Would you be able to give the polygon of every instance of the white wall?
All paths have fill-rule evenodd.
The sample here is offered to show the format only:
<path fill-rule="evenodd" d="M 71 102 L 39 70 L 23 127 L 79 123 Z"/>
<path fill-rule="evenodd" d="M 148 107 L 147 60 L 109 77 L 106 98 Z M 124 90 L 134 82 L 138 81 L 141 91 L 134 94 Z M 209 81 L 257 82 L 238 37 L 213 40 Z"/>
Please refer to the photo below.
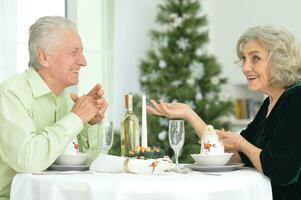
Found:
<path fill-rule="evenodd" d="M 17 0 L 17 57 L 17 72 L 22 72 L 29 67 L 27 65 L 29 60 L 28 47 L 27 42 L 28 44 L 28 36 L 29 38 L 28 29 L 38 18 L 49 15 L 54 15 L 65 16 L 65 2 L 61 0 L 50 0 L 52 1 L 44 0 Z"/>
<path fill-rule="evenodd" d="M 50 0 L 52 1 L 44 0 L 1 0 L 0 3 L 0 71 L 0 82 L 7 79 L 11 76 L 17 72 L 22 72 L 29 67 L 27 66 L 29 58 L 27 44 L 28 42 L 28 30 L 29 26 L 35 22 L 34 21 L 43 16 L 50 15 L 58 15 L 65 16 L 65 2 L 61 0 Z"/>
<path fill-rule="evenodd" d="M 232 63 L 236 60 L 235 49 L 236 42 L 240 35 L 248 28 L 252 26 L 268 24 L 275 24 L 284 26 L 289 30 L 300 40 L 301 38 L 301 27 L 300 23 L 301 15 L 300 9 L 301 9 L 301 0 L 288 0 L 284 1 L 280 0 L 209 0 L 202 0 L 203 4 L 208 14 L 210 35 L 211 40 L 209 47 L 210 52 L 217 56 L 218 60 L 223 65 L 223 74 L 227 77 L 229 77 L 229 83 L 246 83 L 241 71 Z"/>
<path fill-rule="evenodd" d="M 17 62 L 15 58 L 17 57 L 17 45 L 16 47 L 17 41 L 17 0 L 1 0 L 0 3 L 0 82 L 6 79 L 13 74 L 16 70 L 16 68 Z"/>
<path fill-rule="evenodd" d="M 113 112 L 115 124 L 118 127 L 125 111 L 124 106 L 124 95 L 130 92 L 135 93 L 139 92 L 139 84 L 138 79 L 139 75 L 139 71 L 138 67 L 140 59 L 144 58 L 150 42 L 148 35 L 150 28 L 154 25 L 156 14 L 156 6 L 160 0 L 115 0 L 114 14 L 114 88 Z"/>

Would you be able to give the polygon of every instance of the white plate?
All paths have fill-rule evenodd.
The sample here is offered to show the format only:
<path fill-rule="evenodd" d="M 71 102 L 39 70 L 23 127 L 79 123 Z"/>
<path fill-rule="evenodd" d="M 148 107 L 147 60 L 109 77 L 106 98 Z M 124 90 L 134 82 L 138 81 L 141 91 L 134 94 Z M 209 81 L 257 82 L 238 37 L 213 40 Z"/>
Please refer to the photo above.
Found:
<path fill-rule="evenodd" d="M 244 165 L 244 163 L 228 163 L 227 165 L 217 166 L 203 166 L 196 164 L 189 164 L 183 165 L 186 167 L 197 171 L 214 172 L 231 171 L 239 169 L 243 167 Z"/>
<path fill-rule="evenodd" d="M 88 156 L 83 153 L 80 153 L 76 155 L 61 155 L 58 157 L 54 163 L 56 165 L 82 165 L 86 164 L 86 162 L 88 158 Z"/>
<path fill-rule="evenodd" d="M 51 165 L 48 169 L 52 170 L 61 171 L 82 171 L 89 170 L 89 166 L 87 165 L 58 165 L 52 164 L 54 165 Z"/>

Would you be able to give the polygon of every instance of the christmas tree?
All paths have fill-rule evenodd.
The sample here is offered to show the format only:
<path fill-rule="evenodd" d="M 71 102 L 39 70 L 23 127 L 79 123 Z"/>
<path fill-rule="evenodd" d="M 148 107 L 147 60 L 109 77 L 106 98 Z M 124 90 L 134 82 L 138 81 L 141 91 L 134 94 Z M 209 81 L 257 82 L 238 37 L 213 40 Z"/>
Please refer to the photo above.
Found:
<path fill-rule="evenodd" d="M 210 55 L 206 50 L 206 46 L 208 42 L 208 30 L 206 17 L 201 11 L 201 6 L 199 0 L 164 0 L 162 4 L 158 6 L 159 10 L 156 20 L 158 27 L 151 31 L 152 46 L 147 55 L 146 59 L 142 60 L 140 66 L 140 81 L 141 89 L 148 97 L 157 100 L 161 99 L 167 102 L 182 102 L 188 104 L 207 124 L 211 124 L 216 128 L 223 128 L 227 129 L 229 124 L 224 120 L 225 116 L 232 114 L 233 105 L 226 93 L 221 92 L 221 86 L 226 83 L 226 79 L 221 77 L 221 68 L 214 56 Z M 168 140 L 168 119 L 152 115 L 148 115 L 148 141 L 149 146 L 156 146 L 164 149 L 169 156 L 173 156 L 173 151 L 170 147 Z M 180 162 L 188 162 L 192 161 L 190 154 L 200 152 L 199 140 L 192 127 L 186 123 L 186 133 L 185 142 L 180 157 Z M 141 109 L 141 96 L 137 96 L 134 102 L 135 107 L 133 111 L 137 112 L 137 116 L 142 116 L 139 112 Z"/>

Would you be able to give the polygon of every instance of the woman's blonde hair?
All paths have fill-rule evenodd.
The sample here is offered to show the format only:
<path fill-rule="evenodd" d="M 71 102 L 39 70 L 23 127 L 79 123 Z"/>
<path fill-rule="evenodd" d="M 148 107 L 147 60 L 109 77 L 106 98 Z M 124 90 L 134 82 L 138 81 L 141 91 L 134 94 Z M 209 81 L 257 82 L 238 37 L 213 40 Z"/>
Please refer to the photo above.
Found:
<path fill-rule="evenodd" d="M 242 51 L 246 43 L 254 39 L 260 42 L 262 46 L 268 50 L 269 54 L 269 59 L 268 63 L 269 69 L 269 85 L 274 86 L 287 87 L 297 82 L 301 81 L 301 55 L 300 44 L 296 39 L 289 31 L 284 28 L 270 25 L 264 26 L 258 26 L 250 28 L 239 38 L 236 49 L 238 58 L 242 60 Z"/>

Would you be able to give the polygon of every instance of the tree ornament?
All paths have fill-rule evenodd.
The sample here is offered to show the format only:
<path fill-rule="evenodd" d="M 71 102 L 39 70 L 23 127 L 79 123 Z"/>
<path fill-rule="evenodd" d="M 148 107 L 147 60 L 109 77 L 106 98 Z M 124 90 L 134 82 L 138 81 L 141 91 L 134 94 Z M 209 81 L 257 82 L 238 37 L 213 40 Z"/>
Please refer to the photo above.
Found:
<path fill-rule="evenodd" d="M 160 141 L 164 141 L 166 139 L 167 135 L 167 131 L 165 130 L 162 131 L 158 133 L 158 138 Z"/>
<path fill-rule="evenodd" d="M 211 82 L 213 85 L 217 85 L 221 82 L 220 81 L 219 77 L 215 76 L 211 78 Z"/>
<path fill-rule="evenodd" d="M 199 79 L 203 78 L 204 74 L 204 64 L 200 62 L 196 61 L 193 61 L 189 66 L 190 69 L 192 74 L 191 74 L 193 78 L 198 79 L 196 80 L 201 80 Z"/>
<path fill-rule="evenodd" d="M 195 79 L 192 77 L 190 77 L 190 78 L 186 80 L 186 82 L 190 87 L 191 85 L 191 87 L 195 85 Z"/>
<path fill-rule="evenodd" d="M 167 65 L 165 61 L 164 60 L 160 60 L 159 63 L 159 67 L 162 69 L 166 68 Z"/>
<path fill-rule="evenodd" d="M 205 53 L 203 49 L 202 48 L 198 48 L 197 50 L 196 48 L 195 55 L 197 56 L 201 56 Z"/>
<path fill-rule="evenodd" d="M 189 48 L 189 40 L 187 38 L 181 37 L 180 39 L 176 41 L 176 45 L 177 43 L 178 48 L 184 51 L 185 51 L 188 46 Z"/>
<path fill-rule="evenodd" d="M 160 125 L 163 126 L 168 127 L 168 123 L 169 123 L 167 119 L 165 118 L 160 118 L 159 121 Z"/>
<path fill-rule="evenodd" d="M 170 85 L 174 87 L 177 87 L 183 84 L 183 82 L 179 80 L 174 80 L 176 81 L 172 81 Z"/>
<path fill-rule="evenodd" d="M 146 82 L 147 80 L 147 76 L 141 76 L 140 79 L 141 82 Z"/>
<path fill-rule="evenodd" d="M 166 36 L 159 36 L 157 43 L 158 41 L 158 47 L 161 48 L 163 47 L 164 48 L 168 47 L 168 37 Z"/>
<path fill-rule="evenodd" d="M 197 92 L 195 98 L 198 100 L 202 100 L 203 98 L 203 96 L 201 92 Z"/>

